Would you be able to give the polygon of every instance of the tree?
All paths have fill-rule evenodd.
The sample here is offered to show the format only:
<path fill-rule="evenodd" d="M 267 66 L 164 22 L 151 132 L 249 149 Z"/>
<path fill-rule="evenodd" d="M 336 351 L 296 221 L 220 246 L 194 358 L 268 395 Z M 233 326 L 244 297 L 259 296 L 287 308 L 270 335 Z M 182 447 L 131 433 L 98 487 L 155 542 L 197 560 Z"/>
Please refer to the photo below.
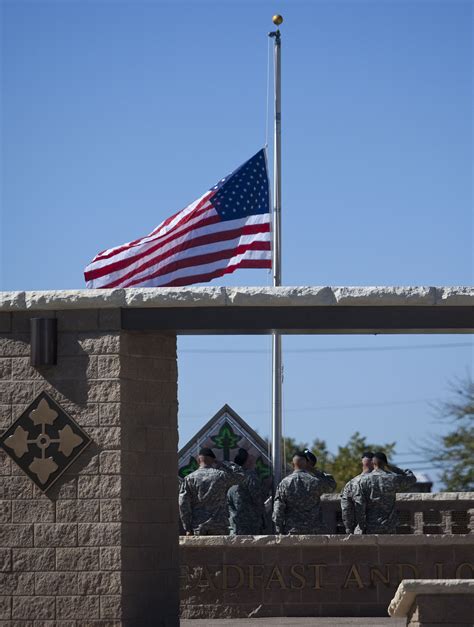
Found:
<path fill-rule="evenodd" d="M 307 448 L 313 452 L 318 459 L 317 466 L 320 469 L 334 476 L 338 489 L 342 489 L 347 481 L 361 472 L 361 456 L 363 452 L 367 450 L 378 451 L 383 451 L 389 459 L 394 455 L 395 449 L 395 443 L 378 444 L 374 444 L 367 442 L 367 438 L 363 436 L 358 432 L 355 432 L 344 446 L 339 446 L 336 454 L 331 453 L 328 449 L 325 440 L 315 439 L 311 446 L 306 443 L 297 443 L 295 439 L 290 437 L 284 439 L 284 448 L 286 460 L 288 464 L 291 462 L 292 455 L 295 450 L 301 450 Z"/>
<path fill-rule="evenodd" d="M 445 435 L 433 436 L 427 446 L 423 447 L 422 452 L 432 463 L 442 471 L 440 478 L 447 491 L 469 491 L 474 490 L 474 381 L 469 377 L 463 380 L 459 380 L 452 385 L 454 400 L 442 403 L 437 410 L 438 416 L 444 421 L 448 420 L 453 423 L 454 428 Z"/>
<path fill-rule="evenodd" d="M 364 452 L 368 450 L 377 451 L 383 451 L 389 460 L 394 455 L 395 449 L 395 442 L 383 444 L 384 445 L 368 443 L 365 437 L 361 436 L 359 432 L 355 432 L 350 438 L 346 445 L 338 447 L 338 452 L 332 459 L 330 465 L 331 470 L 329 472 L 333 475 L 337 482 L 339 487 L 343 487 L 347 481 L 361 472 L 361 457 Z"/>

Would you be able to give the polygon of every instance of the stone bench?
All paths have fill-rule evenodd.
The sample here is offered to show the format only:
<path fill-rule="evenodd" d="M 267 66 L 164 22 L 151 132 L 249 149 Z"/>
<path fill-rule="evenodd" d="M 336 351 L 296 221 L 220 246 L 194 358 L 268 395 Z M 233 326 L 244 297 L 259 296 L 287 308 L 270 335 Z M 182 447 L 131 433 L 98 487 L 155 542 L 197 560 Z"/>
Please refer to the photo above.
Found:
<path fill-rule="evenodd" d="M 412 627 L 433 627 L 441 625 L 452 627 L 472 627 L 474 623 L 474 579 L 446 579 L 442 580 L 424 579 L 408 579 L 401 582 L 387 610 L 391 617 L 406 617 L 406 624 Z"/>

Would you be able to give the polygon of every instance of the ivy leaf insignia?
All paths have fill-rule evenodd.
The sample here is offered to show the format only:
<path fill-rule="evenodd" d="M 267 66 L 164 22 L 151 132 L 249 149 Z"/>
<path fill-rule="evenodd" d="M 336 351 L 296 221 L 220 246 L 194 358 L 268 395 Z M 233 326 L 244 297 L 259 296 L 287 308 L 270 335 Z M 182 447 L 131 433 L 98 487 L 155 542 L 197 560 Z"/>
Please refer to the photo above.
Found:
<path fill-rule="evenodd" d="M 239 441 L 240 441 L 241 437 L 240 435 L 234 433 L 230 425 L 226 421 L 220 429 L 217 436 L 211 436 L 211 438 L 215 444 L 218 449 L 232 449 L 236 448 Z"/>

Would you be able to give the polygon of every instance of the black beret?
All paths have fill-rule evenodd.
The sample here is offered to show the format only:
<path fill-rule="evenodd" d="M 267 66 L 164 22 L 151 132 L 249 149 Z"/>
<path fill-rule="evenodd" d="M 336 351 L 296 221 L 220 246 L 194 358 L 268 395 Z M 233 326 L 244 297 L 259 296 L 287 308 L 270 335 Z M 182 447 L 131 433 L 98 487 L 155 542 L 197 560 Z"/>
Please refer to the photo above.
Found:
<path fill-rule="evenodd" d="M 242 448 L 239 448 L 238 452 L 234 459 L 234 462 L 240 466 L 242 466 L 246 461 L 249 455 L 247 450 Z"/>
<path fill-rule="evenodd" d="M 311 464 L 311 465 L 315 466 L 317 462 L 317 458 L 309 449 L 305 449 L 304 452 L 304 454 L 306 458 Z"/>
<path fill-rule="evenodd" d="M 381 461 L 385 464 L 388 464 L 388 461 L 386 456 L 385 453 L 381 452 L 375 452 L 372 457 Z"/>
<path fill-rule="evenodd" d="M 300 457 L 304 459 L 307 459 L 306 453 L 303 451 L 295 451 L 292 457 Z"/>
<path fill-rule="evenodd" d="M 372 459 L 374 457 L 374 453 L 371 451 L 365 451 L 364 453 L 363 451 L 361 458 L 365 458 Z"/>
<path fill-rule="evenodd" d="M 199 455 L 205 456 L 213 458 L 217 458 L 216 457 L 212 449 L 204 447 L 199 450 Z"/>

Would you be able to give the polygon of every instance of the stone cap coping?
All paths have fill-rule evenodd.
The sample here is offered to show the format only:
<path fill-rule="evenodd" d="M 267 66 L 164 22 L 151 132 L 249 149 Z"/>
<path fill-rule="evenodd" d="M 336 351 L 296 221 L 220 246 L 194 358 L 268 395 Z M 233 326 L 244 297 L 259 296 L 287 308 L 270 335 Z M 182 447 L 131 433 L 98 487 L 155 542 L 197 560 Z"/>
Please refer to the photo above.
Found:
<path fill-rule="evenodd" d="M 463 546 L 474 547 L 474 534 L 434 535 L 425 534 L 421 535 L 341 535 L 276 535 L 246 536 L 242 535 L 214 536 L 180 536 L 180 546 L 207 549 L 213 547 L 223 549 L 239 548 L 245 546 L 266 547 L 289 547 L 298 546 L 313 547 L 330 546 L 334 547 L 353 546 L 375 546 L 379 547 L 406 546 Z"/>
<path fill-rule="evenodd" d="M 472 504 L 474 507 L 474 492 L 446 492 L 430 493 L 397 493 L 396 498 L 397 502 L 432 502 L 459 501 L 464 502 L 468 505 Z M 321 500 L 327 502 L 340 500 L 340 494 L 321 494 Z"/>
<path fill-rule="evenodd" d="M 434 595 L 451 594 L 474 595 L 474 579 L 446 579 L 442 580 L 436 579 L 406 579 L 401 582 L 388 608 L 389 615 L 393 617 L 406 617 L 415 601 L 417 595 Z"/>
<path fill-rule="evenodd" d="M 285 306 L 421 306 L 474 306 L 474 287 L 423 287 L 371 286 L 363 287 L 291 286 L 285 287 L 198 287 L 164 288 L 90 289 L 57 291 L 9 291 L 0 292 L 0 311 L 51 310 L 105 308 L 161 308 L 168 307 Z"/>

